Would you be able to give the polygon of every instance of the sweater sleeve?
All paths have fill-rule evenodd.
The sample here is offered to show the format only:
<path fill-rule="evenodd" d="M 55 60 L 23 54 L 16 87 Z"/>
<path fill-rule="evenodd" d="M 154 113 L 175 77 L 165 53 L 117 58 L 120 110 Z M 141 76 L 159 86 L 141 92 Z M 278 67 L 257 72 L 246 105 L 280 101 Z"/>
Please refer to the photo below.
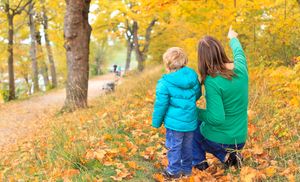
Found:
<path fill-rule="evenodd" d="M 202 121 L 214 126 L 216 126 L 220 125 L 225 122 L 225 115 L 223 103 L 221 94 L 219 90 L 211 83 L 210 82 L 206 82 L 205 86 L 206 92 L 206 109 L 200 109 L 198 110 L 199 118 Z"/>
<path fill-rule="evenodd" d="M 238 64 L 246 67 L 247 69 L 247 63 L 246 59 L 245 54 L 241 45 L 238 39 L 236 38 L 232 38 L 230 41 L 230 47 L 232 48 L 234 60 L 234 64 L 236 65 Z"/>
<path fill-rule="evenodd" d="M 169 97 L 168 90 L 164 84 L 160 81 L 159 81 L 157 85 L 156 92 L 156 96 L 152 118 L 152 126 L 156 128 L 158 128 L 161 126 L 168 108 L 169 102 Z"/>

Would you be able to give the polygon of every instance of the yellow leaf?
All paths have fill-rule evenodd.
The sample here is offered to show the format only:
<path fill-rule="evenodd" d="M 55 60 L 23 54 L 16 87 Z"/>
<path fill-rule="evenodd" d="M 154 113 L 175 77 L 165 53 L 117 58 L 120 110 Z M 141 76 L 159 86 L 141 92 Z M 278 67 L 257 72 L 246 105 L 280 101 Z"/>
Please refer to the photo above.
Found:
<path fill-rule="evenodd" d="M 132 161 L 129 161 L 128 164 L 128 166 L 132 168 L 133 169 L 137 169 L 138 168 L 138 164 L 137 166 L 136 162 Z"/>
<path fill-rule="evenodd" d="M 254 169 L 250 167 L 243 167 L 241 170 L 240 175 L 241 181 L 244 182 L 251 182 L 255 181 L 256 176 L 257 174 L 257 170 Z"/>
<path fill-rule="evenodd" d="M 287 177 L 289 182 L 295 182 L 295 176 L 293 174 L 289 174 Z"/>
<path fill-rule="evenodd" d="M 103 136 L 104 140 L 112 140 L 113 139 L 112 135 L 108 134 L 104 134 Z"/>
<path fill-rule="evenodd" d="M 163 178 L 162 174 L 159 174 L 157 173 L 153 175 L 154 180 L 158 182 L 164 182 L 164 176 Z"/>
<path fill-rule="evenodd" d="M 276 172 L 276 168 L 277 167 L 271 166 L 269 167 L 264 170 L 266 175 L 269 177 L 272 177 Z"/>
<path fill-rule="evenodd" d="M 249 109 L 247 112 L 248 116 L 248 120 L 251 121 L 253 120 L 255 116 L 255 112 Z"/>
<path fill-rule="evenodd" d="M 77 174 L 80 174 L 80 171 L 76 169 L 68 169 L 70 170 L 65 170 L 62 174 L 63 177 L 69 177 L 73 176 Z"/>
<path fill-rule="evenodd" d="M 152 103 L 154 103 L 154 99 L 152 98 L 146 97 L 145 100 L 145 102 Z"/>
<path fill-rule="evenodd" d="M 115 176 L 110 176 L 110 178 L 114 179 L 116 181 L 121 181 L 125 178 L 129 178 L 131 177 L 131 173 L 129 173 L 126 169 L 120 170 L 121 169 L 116 169 L 116 171 L 117 175 Z"/>
<path fill-rule="evenodd" d="M 100 161 L 102 161 L 102 160 L 107 152 L 104 150 L 97 150 L 95 153 L 95 158 Z"/>
<path fill-rule="evenodd" d="M 258 145 L 254 145 L 253 152 L 254 154 L 259 155 L 263 154 L 263 147 L 262 147 Z"/>

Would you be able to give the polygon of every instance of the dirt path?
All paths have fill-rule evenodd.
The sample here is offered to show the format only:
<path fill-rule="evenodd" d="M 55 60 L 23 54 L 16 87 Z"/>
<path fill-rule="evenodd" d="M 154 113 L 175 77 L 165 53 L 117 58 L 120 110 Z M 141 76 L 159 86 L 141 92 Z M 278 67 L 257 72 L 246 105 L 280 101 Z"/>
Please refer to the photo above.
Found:
<path fill-rule="evenodd" d="M 10 144 L 14 144 L 20 139 L 26 136 L 30 132 L 34 131 L 37 127 L 41 127 L 43 124 L 43 118 L 55 115 L 55 113 L 61 109 L 64 103 L 65 97 L 65 89 L 60 89 L 62 90 L 50 91 L 50 92 L 40 96 L 34 96 L 27 100 L 21 101 L 17 101 L 5 104 L 0 105 L 0 149 Z M 89 100 L 98 96 L 104 93 L 102 89 L 105 84 L 114 80 L 114 74 L 110 74 L 92 78 L 89 82 L 89 87 L 88 98 Z"/>

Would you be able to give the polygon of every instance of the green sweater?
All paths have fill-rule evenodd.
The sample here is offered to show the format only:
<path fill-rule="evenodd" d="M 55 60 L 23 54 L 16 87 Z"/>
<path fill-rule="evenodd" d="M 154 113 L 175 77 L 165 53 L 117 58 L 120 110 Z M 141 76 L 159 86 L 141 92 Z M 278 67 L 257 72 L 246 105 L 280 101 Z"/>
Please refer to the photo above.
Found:
<path fill-rule="evenodd" d="M 247 120 L 248 97 L 248 69 L 245 55 L 241 45 L 237 38 L 230 39 L 230 45 L 232 49 L 234 58 L 234 71 L 236 76 L 229 80 L 219 75 L 215 77 L 207 76 L 204 84 L 206 91 L 206 109 L 199 109 L 199 118 L 202 122 L 200 129 L 201 132 L 204 137 L 214 142 L 224 144 L 236 144 L 245 143 L 247 136 L 247 126 L 248 118 Z"/>

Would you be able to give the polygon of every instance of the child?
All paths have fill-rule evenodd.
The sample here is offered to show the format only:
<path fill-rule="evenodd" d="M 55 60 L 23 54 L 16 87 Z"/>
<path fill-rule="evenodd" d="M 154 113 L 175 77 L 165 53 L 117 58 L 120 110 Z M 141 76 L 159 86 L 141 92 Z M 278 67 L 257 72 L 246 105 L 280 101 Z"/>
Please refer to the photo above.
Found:
<path fill-rule="evenodd" d="M 178 178 L 182 175 L 188 176 L 191 174 L 192 166 L 192 148 L 193 132 L 197 127 L 197 119 L 196 102 L 201 96 L 200 84 L 196 72 L 190 68 L 186 67 L 188 59 L 182 48 L 172 47 L 167 50 L 163 57 L 164 64 L 168 73 L 163 75 L 161 79 L 158 82 L 156 90 L 156 98 L 154 108 L 152 124 L 153 127 L 158 128 L 164 123 L 166 130 L 166 147 L 169 149 L 167 154 L 168 160 L 168 165 L 162 174 L 167 178 Z"/>

